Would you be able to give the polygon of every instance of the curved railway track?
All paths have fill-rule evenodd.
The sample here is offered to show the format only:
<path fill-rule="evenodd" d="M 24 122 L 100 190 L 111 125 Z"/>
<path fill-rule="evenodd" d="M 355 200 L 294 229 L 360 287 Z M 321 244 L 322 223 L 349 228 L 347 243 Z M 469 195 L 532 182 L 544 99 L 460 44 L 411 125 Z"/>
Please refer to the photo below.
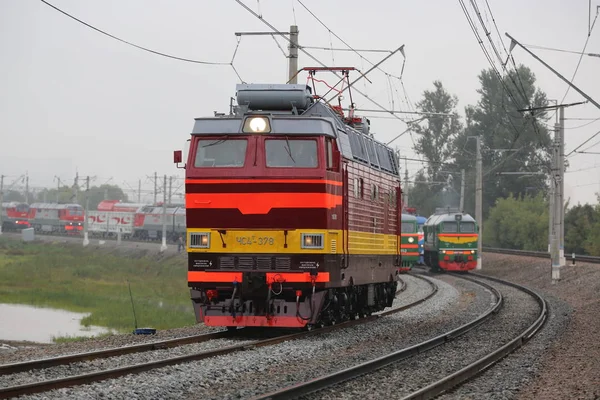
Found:
<path fill-rule="evenodd" d="M 263 347 L 303 338 L 374 321 L 380 318 L 402 311 L 420 304 L 434 296 L 439 289 L 433 281 L 423 277 L 419 277 L 429 284 L 431 289 L 428 294 L 411 303 L 356 320 L 352 320 L 318 329 L 283 335 L 272 338 L 251 341 L 236 345 L 193 353 L 188 355 L 166 358 L 162 360 L 142 363 L 57 379 L 49 380 L 9 387 L 0 388 L 0 398 L 8 398 L 21 395 L 38 393 L 60 388 L 82 385 L 135 373 L 142 372 L 171 365 L 206 359 L 211 357 Z M 51 358 L 4 365 L 0 365 L 0 376 L 73 363 L 161 349 L 223 338 L 235 338 L 237 333 L 248 328 L 232 331 L 224 331 L 156 342 Z M 404 291 L 407 287 L 405 281 L 400 279 L 401 283 L 397 293 Z"/>
<path fill-rule="evenodd" d="M 484 252 L 525 256 L 543 258 L 550 258 L 550 254 L 547 252 L 535 251 L 521 250 L 487 247 L 483 247 Z M 593 263 L 600 263 L 600 257 L 595 256 L 579 255 L 575 254 L 575 259 L 577 263 L 577 261 Z M 565 254 L 568 264 L 572 259 L 572 254 Z"/>
<path fill-rule="evenodd" d="M 363 375 L 368 374 L 391 364 L 431 350 L 460 336 L 480 325 L 499 311 L 503 304 L 503 298 L 501 292 L 480 279 L 486 279 L 514 287 L 531 295 L 539 305 L 540 311 L 538 316 L 532 324 L 518 336 L 505 345 L 464 368 L 433 383 L 403 398 L 404 399 L 428 399 L 445 392 L 465 381 L 475 376 L 518 348 L 531 338 L 541 327 L 547 318 L 547 308 L 545 300 L 532 290 L 515 284 L 498 279 L 480 275 L 470 274 L 478 279 L 465 276 L 461 274 L 457 276 L 477 283 L 485 287 L 494 294 L 496 301 L 482 314 L 470 322 L 444 334 L 418 344 L 343 370 L 290 386 L 268 393 L 254 397 L 253 400 L 264 399 L 289 399 L 311 394 L 349 380 L 355 379 Z"/>

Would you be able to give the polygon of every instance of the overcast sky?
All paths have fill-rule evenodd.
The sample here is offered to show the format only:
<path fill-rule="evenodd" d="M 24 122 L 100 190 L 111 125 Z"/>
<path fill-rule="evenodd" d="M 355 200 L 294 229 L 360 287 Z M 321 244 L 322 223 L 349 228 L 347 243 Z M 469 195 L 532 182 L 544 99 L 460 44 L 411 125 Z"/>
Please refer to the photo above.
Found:
<path fill-rule="evenodd" d="M 8 185 L 27 171 L 32 187 L 55 186 L 55 175 L 71 184 L 77 170 L 81 176 L 97 176 L 93 184 L 108 182 L 137 188 L 139 178 L 147 190 L 153 186 L 147 178 L 154 173 L 184 176 L 172 163 L 172 150 L 184 147 L 195 117 L 212 115 L 214 111 L 226 112 L 239 80 L 231 66 L 207 66 L 174 60 L 151 54 L 111 39 L 63 15 L 38 0 L 0 0 L 0 172 Z M 395 49 L 405 43 L 406 64 L 403 76 L 408 97 L 414 104 L 436 79 L 459 98 L 459 110 L 478 101 L 478 75 L 482 69 L 490 67 L 468 23 L 458 0 L 405 1 L 301 0 L 333 32 L 356 49 Z M 184 58 L 230 63 L 237 44 L 235 31 L 266 31 L 270 29 L 233 0 L 206 1 L 112 0 L 48 0 L 52 4 L 90 24 L 136 44 Z M 588 33 L 588 0 L 487 0 L 507 48 L 506 31 L 522 43 L 581 52 Z M 245 82 L 264 83 L 284 83 L 287 77 L 287 60 L 271 36 L 243 36 L 233 64 Z M 302 46 L 345 47 L 295 0 L 244 0 L 246 4 L 279 30 L 286 31 L 295 22 L 299 27 Z M 573 203 L 597 202 L 594 193 L 600 191 L 600 156 L 581 154 L 569 159 L 571 166 L 566 178 L 566 194 Z M 389 109 L 393 92 L 395 109 L 407 110 L 408 106 L 397 80 L 393 80 L 393 91 L 383 73 L 376 72 L 355 87 Z M 567 85 L 518 47 L 513 52 L 516 61 L 530 67 L 550 99 L 562 99 Z M 600 103 L 600 58 L 584 56 L 574 83 Z M 566 120 L 566 153 L 600 130 L 600 121 Z M 352 52 L 307 50 L 326 65 L 351 65 L 366 71 L 371 66 Z M 578 61 L 579 55 L 535 49 L 537 54 L 570 79 Z M 372 129 L 379 140 L 387 142 L 407 127 L 398 119 L 372 119 Z M 566 109 L 566 118 L 600 118 L 600 111 L 591 104 Z M 502 49 L 485 1 L 477 0 L 485 25 L 493 30 L 495 43 Z M 590 35 L 586 53 L 600 53 L 600 21 Z M 381 67 L 392 75 L 400 75 L 403 57 L 396 54 Z M 408 133 L 396 142 L 405 156 L 415 157 Z M 378 108 L 368 100 L 355 93 L 358 108 Z M 582 101 L 582 97 L 571 89 L 564 102 Z M 300 53 L 299 66 L 312 66 L 316 63 Z M 362 53 L 374 63 L 385 56 L 380 53 Z M 412 161 L 407 165 L 411 176 L 423 165 Z M 600 1 L 592 0 L 592 20 Z M 281 47 L 287 52 L 286 42 L 279 40 Z M 589 151 L 600 152 L 600 144 Z M 469 1 L 464 2 L 475 17 Z M 600 142 L 600 135 L 588 144 Z"/>

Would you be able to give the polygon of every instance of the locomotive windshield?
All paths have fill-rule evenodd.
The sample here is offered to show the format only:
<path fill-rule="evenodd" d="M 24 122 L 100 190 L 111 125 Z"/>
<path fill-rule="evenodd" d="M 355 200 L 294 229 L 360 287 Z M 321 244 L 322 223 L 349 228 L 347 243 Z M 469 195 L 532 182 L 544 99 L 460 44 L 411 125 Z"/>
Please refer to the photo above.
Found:
<path fill-rule="evenodd" d="M 444 222 L 443 225 L 443 232 L 450 233 L 454 233 L 458 232 L 458 223 L 456 222 Z"/>
<path fill-rule="evenodd" d="M 199 140 L 196 151 L 196 155 L 194 165 L 196 167 L 244 167 L 247 144 L 247 139 L 217 139 L 215 140 Z"/>
<path fill-rule="evenodd" d="M 29 206 L 27 204 L 21 203 L 23 204 L 18 204 L 16 207 L 16 211 L 19 212 L 25 212 L 29 211 Z"/>
<path fill-rule="evenodd" d="M 474 222 L 461 222 L 460 227 L 460 231 L 463 233 L 474 233 L 475 231 L 475 226 Z"/>
<path fill-rule="evenodd" d="M 402 222 L 401 227 L 401 232 L 404 233 L 415 233 L 415 224 L 411 222 Z"/>
<path fill-rule="evenodd" d="M 315 140 L 303 140 L 273 139 L 268 139 L 265 141 L 266 153 L 266 163 L 267 167 L 287 167 L 314 168 L 318 166 L 317 151 L 317 144 Z"/>

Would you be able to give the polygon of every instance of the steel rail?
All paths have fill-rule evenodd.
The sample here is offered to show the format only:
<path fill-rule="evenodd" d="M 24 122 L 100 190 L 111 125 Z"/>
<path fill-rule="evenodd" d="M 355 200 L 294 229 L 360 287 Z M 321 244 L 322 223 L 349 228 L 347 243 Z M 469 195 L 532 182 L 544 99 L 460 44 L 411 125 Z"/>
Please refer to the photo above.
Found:
<path fill-rule="evenodd" d="M 401 361 L 418 354 L 428 351 L 460 336 L 480 325 L 500 310 L 503 304 L 503 296 L 495 287 L 483 282 L 476 282 L 489 290 L 497 300 L 487 310 L 472 321 L 448 332 L 418 344 L 346 369 L 280 389 L 272 392 L 253 397 L 252 400 L 270 400 L 295 398 L 321 390 L 374 371 L 396 362 Z"/>
<path fill-rule="evenodd" d="M 487 247 L 483 247 L 483 251 L 491 253 L 506 254 L 544 258 L 550 258 L 550 254 L 548 252 L 538 251 L 521 250 Z M 600 263 L 600 257 L 596 256 L 579 255 L 575 254 L 575 261 L 594 263 Z M 564 255 L 569 258 L 566 254 Z"/>
<path fill-rule="evenodd" d="M 548 310 L 546 302 L 538 293 L 526 287 L 496 278 L 477 274 L 470 274 L 480 278 L 486 279 L 516 288 L 527 293 L 533 297 L 540 306 L 540 313 L 534 322 L 519 335 L 514 339 L 500 348 L 472 363 L 462 369 L 402 398 L 402 400 L 425 399 L 430 399 L 455 387 L 478 375 L 514 351 L 522 346 L 534 336 L 541 328 L 547 319 Z"/>
<path fill-rule="evenodd" d="M 179 346 L 187 344 L 199 343 L 215 339 L 231 337 L 235 334 L 235 331 L 220 331 L 212 333 L 199 335 L 195 335 L 167 340 L 120 347 L 87 352 L 55 357 L 0 365 L 0 375 L 6 375 L 36 369 L 42 369 L 79 362 L 112 357 L 129 354 L 156 350 Z"/>
<path fill-rule="evenodd" d="M 437 292 L 437 285 L 428 279 L 422 278 L 429 282 L 432 288 L 428 295 L 402 307 L 354 320 L 347 321 L 334 325 L 327 326 L 314 330 L 295 333 L 233 346 L 199 352 L 187 355 L 107 370 L 95 372 L 57 379 L 49 380 L 5 388 L 0 388 L 0 399 L 29 394 L 44 392 L 49 390 L 86 384 L 113 378 L 117 378 L 128 374 L 144 372 L 154 369 L 177 364 L 205 359 L 216 356 L 268 346 L 332 331 L 374 321 L 380 318 L 406 309 L 421 303 L 432 296 Z M 396 294 L 406 289 L 406 282 L 399 278 L 402 283 Z M 53 359 L 43 360 L 48 363 Z M 226 330 L 221 332 L 228 333 Z"/>

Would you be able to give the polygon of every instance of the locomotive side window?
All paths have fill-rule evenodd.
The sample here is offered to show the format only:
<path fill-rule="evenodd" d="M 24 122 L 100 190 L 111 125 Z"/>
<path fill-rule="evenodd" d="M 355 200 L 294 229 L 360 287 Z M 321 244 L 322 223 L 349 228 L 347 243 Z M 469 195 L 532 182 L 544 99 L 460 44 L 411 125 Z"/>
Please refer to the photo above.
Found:
<path fill-rule="evenodd" d="M 379 193 L 377 185 L 373 184 L 372 187 L 371 199 L 375 201 L 377 201 L 379 196 Z"/>
<path fill-rule="evenodd" d="M 442 232 L 447 233 L 454 233 L 458 232 L 458 223 L 456 222 L 444 222 L 443 225 Z"/>
<path fill-rule="evenodd" d="M 402 222 L 401 227 L 401 232 L 404 233 L 415 233 L 415 227 L 414 223 L 410 222 Z"/>
<path fill-rule="evenodd" d="M 474 222 L 461 222 L 460 225 L 460 231 L 463 233 L 474 233 L 475 231 L 475 226 Z"/>
<path fill-rule="evenodd" d="M 265 141 L 266 153 L 266 163 L 267 167 L 287 167 L 314 168 L 318 166 L 317 149 L 317 144 L 315 140 L 297 140 L 275 139 L 268 139 Z"/>
<path fill-rule="evenodd" d="M 194 165 L 196 167 L 243 167 L 245 160 L 247 144 L 247 139 L 212 139 L 210 140 L 199 140 L 198 143 Z"/>
<path fill-rule="evenodd" d="M 327 138 L 326 141 L 326 168 L 329 169 L 333 168 L 333 148 L 332 144 L 331 139 Z"/>
<path fill-rule="evenodd" d="M 370 139 L 365 139 L 366 145 L 367 145 L 368 153 L 371 165 L 377 168 L 379 167 L 379 164 L 374 145 L 373 141 Z"/>

